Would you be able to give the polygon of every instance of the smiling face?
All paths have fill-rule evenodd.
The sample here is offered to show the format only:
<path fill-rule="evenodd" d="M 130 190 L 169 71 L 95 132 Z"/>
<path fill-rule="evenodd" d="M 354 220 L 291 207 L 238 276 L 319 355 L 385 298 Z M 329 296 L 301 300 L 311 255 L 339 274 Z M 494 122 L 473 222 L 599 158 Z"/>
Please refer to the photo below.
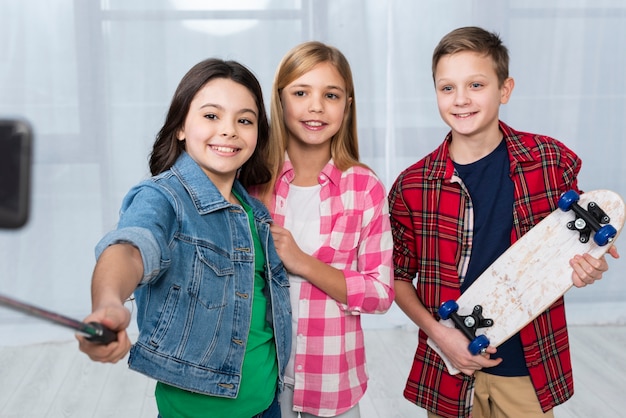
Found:
<path fill-rule="evenodd" d="M 499 106 L 508 102 L 513 88 L 513 79 L 507 78 L 500 87 L 492 59 L 488 56 L 474 52 L 464 51 L 442 57 L 436 66 L 435 77 L 435 83 L 439 112 L 444 121 L 452 130 L 453 142 L 457 139 L 466 139 L 482 141 L 499 141 Z"/>
<path fill-rule="evenodd" d="M 351 99 L 347 97 L 345 83 L 337 69 L 330 62 L 323 62 L 282 88 L 281 97 L 285 124 L 287 128 L 289 139 L 288 147 L 295 146 L 327 148 L 330 153 L 330 140 L 340 129 L 348 103 Z"/>
<path fill-rule="evenodd" d="M 227 199 L 229 194 L 238 169 L 250 158 L 256 146 L 258 133 L 258 111 L 254 97 L 246 87 L 229 79 L 217 78 L 206 83 L 193 98 L 182 129 L 177 134 L 178 140 L 185 140 L 187 154 L 197 163 Z"/>

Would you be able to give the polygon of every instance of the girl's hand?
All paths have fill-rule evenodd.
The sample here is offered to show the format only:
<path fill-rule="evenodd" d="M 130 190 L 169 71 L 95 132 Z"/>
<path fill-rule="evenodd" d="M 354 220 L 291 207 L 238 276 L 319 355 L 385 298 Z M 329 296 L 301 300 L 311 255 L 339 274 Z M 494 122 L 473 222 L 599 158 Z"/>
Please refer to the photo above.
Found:
<path fill-rule="evenodd" d="M 98 322 L 112 330 L 117 332 L 117 340 L 106 345 L 99 344 L 91 342 L 81 335 L 76 335 L 79 345 L 79 349 L 90 357 L 91 360 L 106 363 L 115 363 L 124 358 L 130 349 L 131 345 L 126 329 L 130 322 L 130 312 L 122 305 L 115 305 L 101 308 L 93 312 L 92 314 L 85 318 L 84 322 Z"/>
<path fill-rule="evenodd" d="M 273 237 L 275 248 L 285 267 L 291 274 L 302 275 L 298 268 L 307 262 L 306 261 L 308 255 L 302 251 L 295 241 L 290 231 L 276 224 L 272 224 L 270 228 Z"/>
<path fill-rule="evenodd" d="M 273 223 L 270 228 L 273 238 L 276 250 L 284 265 L 287 271 L 291 274 L 299 276 L 305 279 L 332 298 L 338 302 L 344 304 L 348 303 L 347 287 L 344 273 L 340 270 L 333 267 L 302 251 L 295 241 L 290 231 Z"/>

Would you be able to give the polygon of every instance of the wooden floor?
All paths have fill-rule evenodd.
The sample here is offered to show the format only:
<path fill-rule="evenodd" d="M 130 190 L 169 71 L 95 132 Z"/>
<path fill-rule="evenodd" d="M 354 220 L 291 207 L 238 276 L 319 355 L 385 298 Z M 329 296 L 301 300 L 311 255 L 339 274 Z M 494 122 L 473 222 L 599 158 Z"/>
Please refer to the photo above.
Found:
<path fill-rule="evenodd" d="M 155 382 L 127 369 L 125 362 L 112 365 L 93 363 L 79 351 L 70 331 L 67 340 L 23 345 L 5 344 L 7 335 L 3 335 L 0 341 L 0 418 L 57 418 L 76 417 L 155 418 L 157 414 L 153 391 Z M 626 326 L 571 326 L 570 330 L 574 368 L 576 393 L 570 401 L 554 410 L 557 418 L 580 417 L 599 417 L 606 418 L 626 416 Z M 361 403 L 362 418 L 426 417 L 425 411 L 403 399 L 402 392 L 416 344 L 416 328 L 401 327 L 393 329 L 366 329 L 366 345 L 370 378 L 369 390 Z"/>

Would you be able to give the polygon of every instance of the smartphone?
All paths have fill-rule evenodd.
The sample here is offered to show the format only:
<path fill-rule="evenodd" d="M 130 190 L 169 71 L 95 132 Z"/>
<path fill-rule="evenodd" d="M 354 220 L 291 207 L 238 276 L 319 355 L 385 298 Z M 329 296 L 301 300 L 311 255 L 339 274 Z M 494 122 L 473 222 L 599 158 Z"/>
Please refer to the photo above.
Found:
<path fill-rule="evenodd" d="M 28 220 L 30 203 L 30 186 L 33 132 L 31 126 L 27 121 L 20 119 L 0 119 L 0 229 L 13 229 L 23 227 Z"/>

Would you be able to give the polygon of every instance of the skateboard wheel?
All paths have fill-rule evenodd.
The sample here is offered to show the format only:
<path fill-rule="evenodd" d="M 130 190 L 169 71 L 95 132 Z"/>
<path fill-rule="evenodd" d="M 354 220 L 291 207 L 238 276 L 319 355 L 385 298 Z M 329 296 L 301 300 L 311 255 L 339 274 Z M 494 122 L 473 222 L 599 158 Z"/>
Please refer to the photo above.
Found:
<path fill-rule="evenodd" d="M 559 199 L 558 204 L 559 208 L 564 211 L 569 211 L 572 205 L 578 201 L 580 197 L 578 193 L 573 190 L 569 190 L 561 195 Z"/>
<path fill-rule="evenodd" d="M 603 225 L 594 235 L 594 240 L 599 246 L 603 246 L 607 244 L 613 240 L 617 233 L 616 229 L 611 225 Z"/>
<path fill-rule="evenodd" d="M 476 355 L 481 353 L 485 351 L 489 345 L 489 339 L 484 335 L 480 335 L 471 341 L 471 342 L 468 347 L 469 350 L 471 354 Z"/>
<path fill-rule="evenodd" d="M 444 302 L 440 307 L 438 311 L 438 312 L 441 319 L 446 320 L 450 318 L 451 314 L 457 311 L 458 309 L 458 305 L 455 300 L 451 300 Z"/>

